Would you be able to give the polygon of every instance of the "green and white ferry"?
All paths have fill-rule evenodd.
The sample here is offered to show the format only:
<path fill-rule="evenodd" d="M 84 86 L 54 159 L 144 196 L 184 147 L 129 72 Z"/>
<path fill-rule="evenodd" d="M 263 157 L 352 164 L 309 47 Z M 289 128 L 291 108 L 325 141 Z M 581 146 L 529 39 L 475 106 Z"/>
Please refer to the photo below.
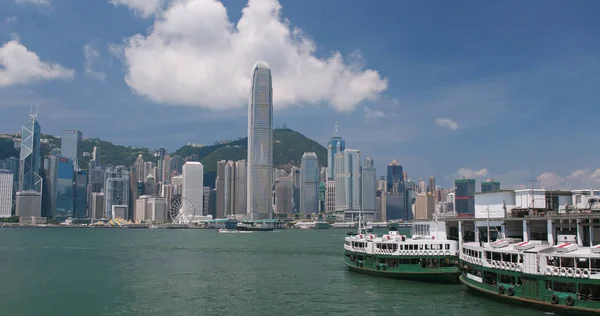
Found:
<path fill-rule="evenodd" d="M 351 270 L 380 276 L 443 283 L 457 283 L 461 272 L 458 266 L 459 250 L 458 241 L 447 239 L 444 222 L 433 222 L 413 225 L 413 237 L 402 235 L 397 231 L 392 231 L 382 236 L 372 234 L 362 233 L 360 229 L 358 235 L 346 237 L 344 245 L 345 253 L 343 261 Z"/>
<path fill-rule="evenodd" d="M 493 242 L 474 242 L 464 243 L 461 250 L 460 258 L 464 272 L 459 278 L 469 289 L 501 299 L 535 305 L 552 311 L 586 314 L 600 314 L 600 245 L 589 247 L 581 247 L 573 242 L 562 242 L 555 244 L 537 240 L 517 241 L 504 237 Z"/>

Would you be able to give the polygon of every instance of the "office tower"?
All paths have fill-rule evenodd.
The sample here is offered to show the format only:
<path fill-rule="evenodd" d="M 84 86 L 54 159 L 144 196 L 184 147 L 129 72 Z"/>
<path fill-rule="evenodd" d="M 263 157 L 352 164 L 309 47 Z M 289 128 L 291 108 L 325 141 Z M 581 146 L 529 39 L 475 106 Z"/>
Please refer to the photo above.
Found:
<path fill-rule="evenodd" d="M 225 218 L 233 215 L 235 198 L 235 164 L 231 161 L 220 160 L 222 161 L 217 162 L 217 174 L 215 186 L 216 190 L 217 190 L 216 213 L 217 218 Z"/>
<path fill-rule="evenodd" d="M 429 179 L 429 184 L 427 192 L 433 195 L 435 195 L 436 190 L 435 177 L 431 176 Z"/>
<path fill-rule="evenodd" d="M 374 161 L 370 158 L 365 158 L 362 168 L 362 173 L 361 177 L 362 183 L 361 187 L 362 189 L 362 208 L 363 212 L 375 212 L 376 208 L 376 193 L 377 187 L 376 174 L 376 170 L 374 166 Z"/>
<path fill-rule="evenodd" d="M 175 186 L 172 184 L 166 184 L 161 186 L 161 197 L 165 198 L 165 200 L 167 207 L 167 212 L 170 212 L 173 199 L 173 197 L 175 194 Z"/>
<path fill-rule="evenodd" d="M 300 213 L 300 174 L 301 170 L 295 166 L 291 168 L 290 176 L 292 179 L 292 197 L 293 209 L 293 213 Z"/>
<path fill-rule="evenodd" d="M 402 172 L 403 176 L 403 180 L 405 181 L 409 180 L 408 176 L 407 171 L 404 171 Z"/>
<path fill-rule="evenodd" d="M 162 183 L 166 184 L 170 184 L 171 179 L 171 171 L 172 173 L 171 164 L 171 158 L 167 153 L 162 161 L 162 171 L 161 169 L 162 177 Z"/>
<path fill-rule="evenodd" d="M 73 161 L 66 157 L 59 157 L 57 178 L 56 211 L 56 219 L 61 222 L 74 215 L 74 185 L 73 187 L 74 179 L 74 170 Z"/>
<path fill-rule="evenodd" d="M 19 167 L 20 163 L 19 158 L 15 157 L 10 157 L 3 160 L 0 160 L 0 169 L 9 170 L 13 175 L 13 184 L 14 182 L 13 192 L 14 194 L 18 190 L 19 176 Z"/>
<path fill-rule="evenodd" d="M 376 192 L 376 208 L 377 220 L 380 221 L 387 221 L 387 217 L 386 200 L 387 195 L 385 191 L 385 185 L 383 186 L 379 186 Z"/>
<path fill-rule="evenodd" d="M 183 180 L 183 176 L 181 175 L 178 176 L 176 176 L 172 177 L 171 182 L 172 180 L 172 185 L 174 185 L 174 194 L 182 195 Z"/>
<path fill-rule="evenodd" d="M 74 217 L 79 218 L 86 218 L 87 216 L 87 171 L 83 170 L 80 170 L 75 173 L 75 188 Z"/>
<path fill-rule="evenodd" d="M 315 152 L 305 152 L 302 157 L 300 172 L 300 214 L 314 214 L 318 213 L 319 209 L 318 205 L 319 197 L 318 193 L 319 177 L 318 160 Z"/>
<path fill-rule="evenodd" d="M 327 172 L 327 180 L 334 180 L 335 172 L 335 156 L 336 154 L 345 150 L 345 142 L 342 137 L 338 135 L 338 127 L 337 122 L 334 130 L 334 134 L 328 142 L 327 148 L 328 152 L 328 158 L 327 163 L 328 161 Z"/>
<path fill-rule="evenodd" d="M 34 191 L 41 195 L 43 178 L 40 175 L 40 165 L 41 161 L 40 150 L 40 145 L 41 128 L 37 120 L 37 114 L 30 114 L 30 120 L 22 126 L 19 174 L 19 184 L 18 191 Z M 35 211 L 39 211 L 39 217 L 41 214 L 41 199 L 40 201 L 40 205 L 36 207 Z"/>
<path fill-rule="evenodd" d="M 236 168 L 235 177 L 235 201 L 234 214 L 239 215 L 247 215 L 247 167 L 246 160 L 240 160 L 235 163 L 235 170 Z"/>
<path fill-rule="evenodd" d="M 0 169 L 0 217 L 9 217 L 12 215 L 13 193 L 13 186 L 14 188 L 13 179 L 13 175 L 10 170 Z"/>
<path fill-rule="evenodd" d="M 272 163 L 273 134 L 272 127 L 273 112 L 272 83 L 271 72 L 267 63 L 263 61 L 255 62 L 253 69 L 251 95 L 248 110 L 248 151 L 247 160 L 248 164 L 247 169 L 248 174 L 247 181 L 247 203 L 249 219 L 251 220 L 268 219 L 272 218 L 272 207 L 271 200 L 273 180 L 272 175 L 273 164 Z"/>
<path fill-rule="evenodd" d="M 156 177 L 153 173 L 154 163 L 149 161 L 143 163 L 143 177 L 141 181 L 145 181 L 146 177 L 150 174 L 152 174 L 152 175 L 155 179 Z"/>
<path fill-rule="evenodd" d="M 204 186 L 203 189 L 203 215 L 209 215 L 210 213 L 209 206 L 210 208 L 210 199 L 211 191 L 212 191 L 210 186 Z"/>
<path fill-rule="evenodd" d="M 326 191 L 326 186 L 325 182 L 320 181 L 319 184 L 319 213 L 324 212 L 325 212 Z"/>
<path fill-rule="evenodd" d="M 493 179 L 487 179 L 486 181 L 481 183 L 481 192 L 486 192 L 499 191 L 500 189 L 500 182 L 498 182 Z"/>
<path fill-rule="evenodd" d="M 111 167 L 106 169 L 105 174 L 104 196 L 105 200 L 104 204 L 105 210 L 104 218 L 111 219 L 113 218 L 113 210 L 115 205 L 120 211 L 124 206 L 128 211 L 120 215 L 129 216 L 128 208 L 129 210 L 130 190 L 130 173 L 125 167 L 121 166 L 116 167 Z"/>
<path fill-rule="evenodd" d="M 137 157 L 133 167 L 134 167 L 137 181 L 142 181 L 142 183 L 147 175 L 147 173 L 144 173 L 144 161 L 141 153 L 140 155 L 139 153 L 138 157 Z"/>
<path fill-rule="evenodd" d="M 145 179 L 145 181 L 143 185 L 143 194 L 141 195 L 150 195 L 150 196 L 155 194 L 155 186 L 156 184 L 154 176 L 152 174 L 148 174 Z"/>
<path fill-rule="evenodd" d="M 394 159 L 387 167 L 387 192 L 394 194 L 402 194 L 404 190 L 404 174 L 402 165 L 400 165 L 398 161 Z"/>
<path fill-rule="evenodd" d="M 79 168 L 78 160 L 81 154 L 82 149 L 81 145 L 82 139 L 82 133 L 78 130 L 64 130 L 63 135 L 61 139 L 61 156 L 68 158 L 71 162 L 72 160 L 75 170 L 78 170 Z"/>
<path fill-rule="evenodd" d="M 361 173 L 360 150 L 347 149 L 335 155 L 335 184 L 336 204 L 335 208 L 336 216 L 340 217 L 343 215 L 345 219 L 353 220 L 357 216 L 361 206 L 360 202 L 362 193 L 361 190 Z"/>
<path fill-rule="evenodd" d="M 100 219 L 105 217 L 104 197 L 104 193 L 100 192 L 94 192 L 89 196 L 91 196 L 90 201 L 90 209 L 89 218 L 94 219 Z"/>
<path fill-rule="evenodd" d="M 394 159 L 387 167 L 385 195 L 381 200 L 385 205 L 383 208 L 387 220 L 413 220 L 412 209 L 408 206 L 412 203 L 407 196 L 407 183 L 411 180 L 405 179 L 407 175 L 398 161 Z"/>
<path fill-rule="evenodd" d="M 20 223 L 26 223 L 33 220 L 40 218 L 41 212 L 40 206 L 42 197 L 40 193 L 32 190 L 26 191 L 20 191 L 16 193 L 16 210 L 15 215 L 20 217 Z"/>
<path fill-rule="evenodd" d="M 293 211 L 292 197 L 293 193 L 292 178 L 290 177 L 283 177 L 275 180 L 275 210 L 276 214 L 291 214 Z"/>
<path fill-rule="evenodd" d="M 326 182 L 328 177 L 327 174 L 327 167 L 321 167 L 319 170 L 319 181 L 322 182 Z"/>
<path fill-rule="evenodd" d="M 455 179 L 455 204 L 454 206 L 455 210 L 459 216 L 474 216 L 475 212 L 474 200 L 475 190 L 475 179 Z"/>
<path fill-rule="evenodd" d="M 100 149 L 96 146 L 94 146 L 93 149 L 92 154 L 92 158 L 91 160 L 95 161 L 96 165 L 100 165 Z"/>
<path fill-rule="evenodd" d="M 203 165 L 199 162 L 193 162 L 189 161 L 184 164 L 182 169 L 183 175 L 182 193 L 182 197 L 186 198 L 193 204 L 195 217 L 205 215 L 202 214 L 203 210 L 203 187 L 204 189 L 203 180 Z"/>
<path fill-rule="evenodd" d="M 419 193 L 426 193 L 427 191 L 427 186 L 425 182 L 421 179 L 419 179 L 419 183 L 418 185 L 419 189 Z"/>
<path fill-rule="evenodd" d="M 182 167 L 185 162 L 183 158 L 180 156 L 172 156 L 170 162 L 170 168 L 171 172 L 176 172 L 179 176 L 182 172 Z"/>
<path fill-rule="evenodd" d="M 46 156 L 44 158 L 43 177 L 44 181 L 42 197 L 42 217 L 52 218 L 56 218 L 57 187 L 58 176 L 58 172 L 59 156 Z"/>
<path fill-rule="evenodd" d="M 415 215 L 415 219 L 420 220 L 424 220 L 432 218 L 435 211 L 435 200 L 433 195 L 429 193 L 419 193 L 416 197 L 415 210 L 416 208 Z"/>
<path fill-rule="evenodd" d="M 326 192 L 325 207 L 325 211 L 328 213 L 333 213 L 335 210 L 335 181 L 333 180 L 328 180 L 326 183 Z"/>

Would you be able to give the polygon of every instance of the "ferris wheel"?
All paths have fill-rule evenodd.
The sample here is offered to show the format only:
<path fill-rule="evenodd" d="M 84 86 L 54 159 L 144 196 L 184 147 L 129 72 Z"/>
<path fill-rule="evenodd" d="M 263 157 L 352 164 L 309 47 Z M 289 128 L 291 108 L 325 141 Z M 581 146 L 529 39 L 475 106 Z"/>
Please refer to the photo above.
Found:
<path fill-rule="evenodd" d="M 182 197 L 177 197 L 172 201 L 170 212 L 170 216 L 172 223 L 181 224 L 190 224 L 194 217 L 195 213 L 195 209 L 193 203 L 189 199 Z"/>

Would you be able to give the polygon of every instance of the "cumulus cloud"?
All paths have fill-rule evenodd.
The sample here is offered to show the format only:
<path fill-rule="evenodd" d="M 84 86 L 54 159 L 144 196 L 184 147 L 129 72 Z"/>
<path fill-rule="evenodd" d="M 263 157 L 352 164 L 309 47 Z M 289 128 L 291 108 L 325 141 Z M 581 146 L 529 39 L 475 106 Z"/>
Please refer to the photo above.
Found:
<path fill-rule="evenodd" d="M 365 107 L 364 109 L 365 113 L 365 119 L 367 123 L 378 121 L 376 120 L 385 116 L 385 114 L 383 111 L 379 110 L 375 110 L 369 107 Z"/>
<path fill-rule="evenodd" d="M 49 6 L 50 4 L 50 0 L 16 0 L 14 1 L 18 4 L 31 4 L 36 5 Z"/>
<path fill-rule="evenodd" d="M 42 80 L 66 79 L 74 77 L 74 70 L 66 68 L 58 64 L 47 62 L 42 62 L 36 53 L 30 51 L 16 40 L 12 40 L 0 47 L 0 87 L 4 87 L 22 84 L 26 84 Z"/>
<path fill-rule="evenodd" d="M 447 118 L 437 118 L 435 121 L 436 124 L 442 127 L 445 127 L 451 130 L 457 130 L 459 127 L 458 123 L 451 119 Z"/>
<path fill-rule="evenodd" d="M 10 24 L 17 21 L 19 19 L 15 16 L 9 16 L 5 17 L 5 18 L 3 22 L 5 24 Z"/>
<path fill-rule="evenodd" d="M 382 78 L 377 71 L 364 68 L 364 61 L 356 51 L 345 59 L 339 51 L 322 58 L 316 56 L 316 44 L 299 29 L 292 27 L 288 21 L 281 16 L 281 4 L 276 0 L 250 0 L 237 24 L 230 22 L 225 6 L 217 0 L 181 0 L 170 3 L 168 7 L 158 13 L 148 35 L 138 34 L 125 40 L 119 50 L 127 69 L 125 81 L 134 92 L 160 103 L 200 106 L 215 109 L 225 109 L 247 106 L 251 84 L 251 68 L 256 60 L 266 60 L 269 64 L 273 75 L 274 105 L 280 107 L 297 104 L 330 104 L 339 111 L 352 111 L 361 101 L 376 99 L 387 87 L 387 79 Z"/>
<path fill-rule="evenodd" d="M 83 46 L 83 51 L 85 59 L 84 64 L 84 73 L 91 78 L 97 80 L 104 81 L 107 75 L 103 72 L 98 71 L 94 69 L 94 65 L 99 58 L 100 58 L 100 54 L 97 49 L 94 48 L 92 44 L 87 44 Z"/>
<path fill-rule="evenodd" d="M 165 4 L 167 0 L 110 0 L 110 3 L 116 6 L 123 5 L 128 7 L 139 15 L 145 18 L 149 17 L 159 12 L 159 11 Z"/>
<path fill-rule="evenodd" d="M 483 177 L 487 176 L 489 172 L 487 168 L 483 168 L 478 170 L 474 170 L 469 168 L 461 168 L 455 173 L 459 176 L 467 178 Z"/>
<path fill-rule="evenodd" d="M 569 176 L 562 176 L 552 172 L 545 172 L 539 175 L 536 179 L 541 187 L 548 189 L 576 189 L 595 188 L 599 188 L 600 184 L 600 169 L 593 170 L 588 168 L 573 171 Z"/>

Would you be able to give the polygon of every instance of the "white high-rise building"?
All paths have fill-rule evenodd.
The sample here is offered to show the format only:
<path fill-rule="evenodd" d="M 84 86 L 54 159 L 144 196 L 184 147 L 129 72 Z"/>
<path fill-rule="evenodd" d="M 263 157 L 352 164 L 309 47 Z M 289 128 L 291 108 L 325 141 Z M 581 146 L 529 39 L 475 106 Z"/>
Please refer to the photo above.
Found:
<path fill-rule="evenodd" d="M 361 188 L 361 173 L 360 150 L 347 149 L 335 155 L 335 211 L 340 220 L 347 219 L 354 219 L 360 210 L 362 193 Z"/>
<path fill-rule="evenodd" d="M 194 206 L 194 217 L 198 217 L 203 215 L 203 196 L 204 192 L 203 177 L 203 166 L 201 162 L 197 162 L 187 161 L 183 166 L 182 171 L 183 175 L 182 196 L 190 201 Z"/>
<path fill-rule="evenodd" d="M 302 155 L 300 174 L 300 214 L 315 214 L 319 212 L 319 172 L 317 155 L 313 152 L 307 152 Z"/>
<path fill-rule="evenodd" d="M 7 170 L 0 170 L 0 217 L 10 217 L 12 212 L 13 192 L 13 175 L 11 171 Z"/>
<path fill-rule="evenodd" d="M 250 220 L 268 219 L 272 218 L 272 206 L 271 199 L 272 195 L 273 175 L 272 171 L 273 167 L 272 161 L 273 157 L 272 153 L 273 141 L 272 120 L 273 110 L 272 81 L 271 72 L 267 63 L 263 61 L 257 61 L 253 67 L 252 86 L 248 110 L 248 120 L 247 191 L 247 209 Z"/>

